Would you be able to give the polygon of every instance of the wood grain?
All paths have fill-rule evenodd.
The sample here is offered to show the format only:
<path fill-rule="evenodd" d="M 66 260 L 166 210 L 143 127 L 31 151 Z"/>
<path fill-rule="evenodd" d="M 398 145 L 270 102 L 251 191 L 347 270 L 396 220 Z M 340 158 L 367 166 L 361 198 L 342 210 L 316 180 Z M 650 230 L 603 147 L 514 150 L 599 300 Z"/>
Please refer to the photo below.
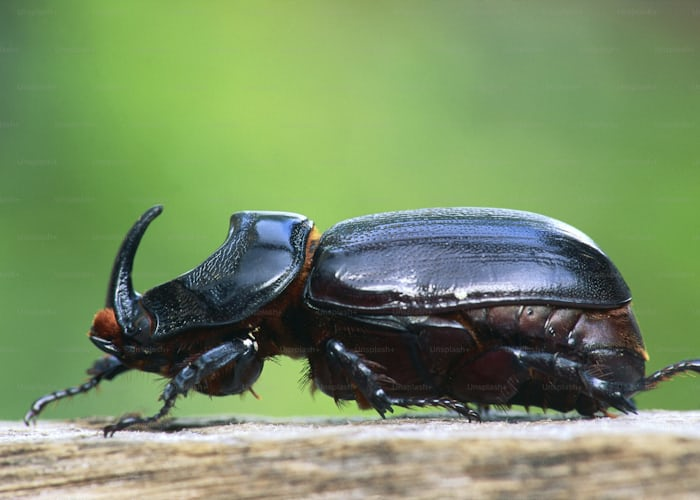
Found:
<path fill-rule="evenodd" d="M 105 421 L 93 419 L 68 422 L 40 421 L 34 429 L 15 422 L 0 422 L 1 457 L 0 488 L 1 498 L 31 498 L 42 494 L 54 498 L 296 498 L 301 497 L 328 498 L 404 497 L 419 498 L 459 497 L 558 498 L 692 497 L 700 492 L 700 412 L 674 412 L 656 411 L 610 419 L 577 419 L 534 417 L 512 414 L 477 424 L 443 415 L 381 420 L 373 418 L 348 420 L 180 419 L 137 431 L 123 432 L 105 440 L 100 430 Z"/>

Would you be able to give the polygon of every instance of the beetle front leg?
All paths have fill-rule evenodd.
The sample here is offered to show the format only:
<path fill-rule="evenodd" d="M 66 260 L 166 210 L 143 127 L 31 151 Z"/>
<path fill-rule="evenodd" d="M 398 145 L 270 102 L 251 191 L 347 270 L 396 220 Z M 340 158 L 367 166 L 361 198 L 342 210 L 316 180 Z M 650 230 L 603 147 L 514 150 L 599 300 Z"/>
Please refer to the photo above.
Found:
<path fill-rule="evenodd" d="M 386 412 L 393 413 L 392 405 L 404 407 L 416 407 L 437 406 L 455 411 L 471 420 L 480 420 L 479 414 L 462 403 L 448 398 L 392 397 L 387 394 L 381 386 L 380 382 L 390 383 L 394 382 L 388 377 L 375 373 L 370 367 L 366 361 L 357 354 L 347 349 L 343 343 L 335 339 L 331 339 L 326 342 L 326 353 L 332 363 L 344 371 L 362 395 L 380 415 L 384 419 Z"/>
<path fill-rule="evenodd" d="M 40 414 L 47 405 L 55 401 L 71 396 L 87 392 L 94 388 L 103 380 L 111 380 L 118 375 L 131 369 L 124 365 L 114 356 L 109 355 L 95 361 L 91 368 L 87 370 L 87 373 L 92 376 L 89 380 L 79 386 L 72 387 L 50 393 L 36 400 L 31 406 L 24 418 L 25 425 L 28 425 Z"/>
<path fill-rule="evenodd" d="M 255 359 L 258 347 L 256 342 L 251 338 L 232 340 L 207 351 L 180 371 L 166 386 L 160 398 L 164 403 L 160 410 L 155 414 L 149 417 L 139 417 L 131 416 L 122 418 L 114 424 L 104 427 L 104 436 L 112 436 L 115 432 L 137 424 L 149 424 L 157 421 L 166 415 L 174 405 L 178 395 L 186 395 L 188 391 L 192 389 L 205 379 L 231 363 L 236 363 L 235 370 L 244 370 Z"/>

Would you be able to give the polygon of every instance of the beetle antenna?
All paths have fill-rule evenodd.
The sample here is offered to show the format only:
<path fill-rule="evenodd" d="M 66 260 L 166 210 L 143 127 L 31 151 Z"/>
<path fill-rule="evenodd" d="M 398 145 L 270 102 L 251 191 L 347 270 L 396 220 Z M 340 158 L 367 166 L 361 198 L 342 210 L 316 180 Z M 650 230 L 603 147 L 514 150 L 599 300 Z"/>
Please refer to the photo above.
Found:
<path fill-rule="evenodd" d="M 138 302 L 139 294 L 134 291 L 131 275 L 135 253 L 143 235 L 147 227 L 156 217 L 162 213 L 163 206 L 156 205 L 145 212 L 128 232 L 121 245 L 114 263 L 108 289 L 106 306 L 114 309 L 117 321 L 125 333 L 133 330 L 131 322 L 137 315 Z"/>
<path fill-rule="evenodd" d="M 668 380 L 679 373 L 688 372 L 695 372 L 700 373 L 700 359 L 695 359 L 693 360 L 686 360 L 675 363 L 657 371 L 642 380 L 640 391 L 645 391 L 654 388 L 661 382 Z"/>

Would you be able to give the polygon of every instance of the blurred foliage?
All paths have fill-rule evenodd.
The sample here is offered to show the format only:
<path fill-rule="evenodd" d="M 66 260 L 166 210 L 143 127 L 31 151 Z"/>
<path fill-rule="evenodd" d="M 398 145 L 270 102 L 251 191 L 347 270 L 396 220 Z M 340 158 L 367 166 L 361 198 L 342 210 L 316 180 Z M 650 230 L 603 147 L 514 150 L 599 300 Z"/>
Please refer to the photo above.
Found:
<path fill-rule="evenodd" d="M 135 283 L 141 291 L 194 267 L 224 240 L 230 213 L 243 209 L 296 211 L 312 217 L 322 230 L 347 217 L 381 211 L 432 206 L 500 206 L 540 212 L 566 221 L 591 235 L 618 265 L 635 293 L 635 306 L 651 358 L 649 370 L 700 353 L 699 226 L 700 164 L 698 113 L 700 109 L 700 9 L 691 2 L 629 1 L 583 3 L 451 1 L 335 2 L 67 2 L 5 1 L 0 4 L 0 309 L 3 322 L 0 346 L 1 419 L 19 419 L 36 396 L 83 381 L 84 371 L 100 353 L 84 338 L 93 313 L 101 307 L 114 253 L 126 229 L 146 207 L 163 202 L 167 210 L 147 233 L 136 260 Z M 268 363 L 256 389 L 264 399 L 189 397 L 178 404 L 176 415 L 215 413 L 285 415 L 338 413 L 331 399 L 298 388 L 304 365 L 284 359 Z M 77 397 L 48 410 L 47 418 L 154 410 L 162 381 L 149 374 L 130 374 L 103 386 L 99 394 Z M 641 407 L 700 408 L 700 379 L 681 378 L 637 399 Z"/>

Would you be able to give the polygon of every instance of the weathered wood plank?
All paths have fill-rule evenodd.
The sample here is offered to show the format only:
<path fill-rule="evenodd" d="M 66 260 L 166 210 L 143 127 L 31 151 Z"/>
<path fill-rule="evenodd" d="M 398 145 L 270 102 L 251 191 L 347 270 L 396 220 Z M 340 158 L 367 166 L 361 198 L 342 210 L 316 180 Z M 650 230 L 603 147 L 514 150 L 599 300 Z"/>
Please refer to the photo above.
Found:
<path fill-rule="evenodd" d="M 0 423 L 2 466 L 0 473 L 0 497 L 9 498 L 45 496 L 72 498 L 194 498 L 198 497 L 273 498 L 307 497 L 338 498 L 378 496 L 427 498 L 488 496 L 530 498 L 693 496 L 700 492 L 700 412 L 656 412 L 610 419 L 568 419 L 519 416 L 476 424 L 449 417 L 429 417 L 353 420 L 256 420 L 234 421 L 223 419 L 175 420 L 147 430 L 123 432 L 106 440 L 99 430 L 105 421 L 41 422 L 33 429 L 13 422 Z"/>

